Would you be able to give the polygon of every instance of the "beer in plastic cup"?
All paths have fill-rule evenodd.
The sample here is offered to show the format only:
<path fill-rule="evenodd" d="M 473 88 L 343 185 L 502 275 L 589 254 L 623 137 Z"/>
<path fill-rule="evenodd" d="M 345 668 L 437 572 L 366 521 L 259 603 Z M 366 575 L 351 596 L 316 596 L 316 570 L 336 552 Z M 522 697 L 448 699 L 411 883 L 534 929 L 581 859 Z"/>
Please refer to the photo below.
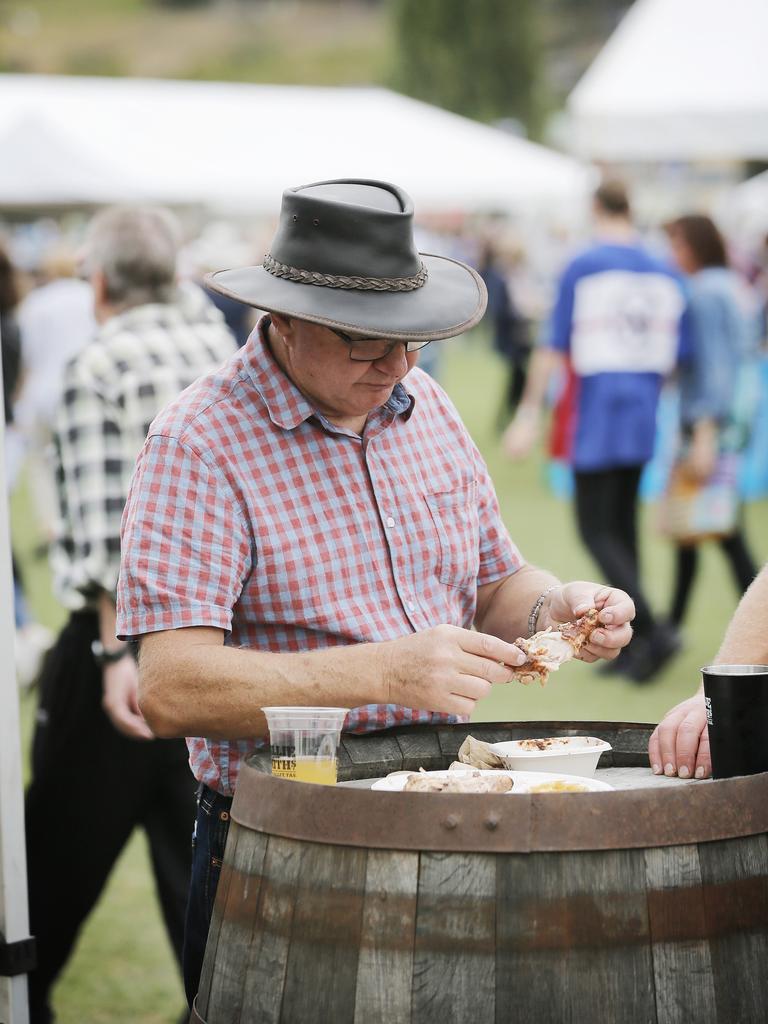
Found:
<path fill-rule="evenodd" d="M 320 784 L 335 785 L 337 778 L 337 754 L 341 730 L 349 709 L 329 707 L 287 707 L 263 707 L 269 728 L 272 774 L 298 781 Z"/>

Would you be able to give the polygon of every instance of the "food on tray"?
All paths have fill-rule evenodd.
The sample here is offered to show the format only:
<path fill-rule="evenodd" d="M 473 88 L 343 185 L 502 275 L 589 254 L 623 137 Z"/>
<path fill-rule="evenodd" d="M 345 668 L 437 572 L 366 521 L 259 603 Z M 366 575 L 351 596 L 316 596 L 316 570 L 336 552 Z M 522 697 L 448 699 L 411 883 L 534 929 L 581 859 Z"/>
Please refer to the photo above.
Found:
<path fill-rule="evenodd" d="M 580 618 L 537 633 L 527 639 L 519 638 L 514 643 L 527 654 L 527 661 L 521 665 L 513 668 L 513 678 L 526 685 L 537 679 L 544 685 L 551 671 L 558 669 L 563 663 L 574 658 L 589 639 L 593 631 L 598 625 L 598 609 L 592 608 Z"/>
<path fill-rule="evenodd" d="M 488 744 L 471 736 L 467 736 L 459 749 L 457 756 L 462 765 L 482 769 L 501 769 L 505 767 L 502 757 Z"/>
<path fill-rule="evenodd" d="M 461 772 L 455 771 L 440 777 L 432 776 L 426 773 L 412 773 L 406 782 L 403 791 L 407 792 L 450 793 L 496 793 L 509 792 L 513 787 L 513 779 L 508 775 L 490 776 L 482 774 L 478 771 L 467 771 Z"/>
<path fill-rule="evenodd" d="M 521 750 L 530 751 L 537 750 L 542 751 L 546 751 L 559 746 L 567 746 L 571 745 L 571 737 L 551 737 L 540 739 L 527 739 L 519 741 L 518 745 Z"/>
<path fill-rule="evenodd" d="M 529 793 L 566 792 L 590 792 L 590 787 L 583 784 L 556 780 L 533 785 L 529 787 Z"/>

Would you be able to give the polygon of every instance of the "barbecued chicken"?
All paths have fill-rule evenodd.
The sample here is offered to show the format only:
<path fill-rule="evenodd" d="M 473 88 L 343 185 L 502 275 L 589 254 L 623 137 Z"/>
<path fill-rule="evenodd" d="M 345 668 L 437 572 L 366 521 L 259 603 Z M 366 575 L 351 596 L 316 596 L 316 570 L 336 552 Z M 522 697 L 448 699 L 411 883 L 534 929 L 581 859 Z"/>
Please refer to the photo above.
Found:
<path fill-rule="evenodd" d="M 479 771 L 465 771 L 453 771 L 449 776 L 436 777 L 425 773 L 412 773 L 405 783 L 404 792 L 482 793 L 509 792 L 513 787 L 513 779 L 508 775 L 489 776 L 481 775 Z"/>
<path fill-rule="evenodd" d="M 598 609 L 592 608 L 580 618 L 537 633 L 527 639 L 519 638 L 514 643 L 527 654 L 527 661 L 521 665 L 513 668 L 513 678 L 526 685 L 537 679 L 544 685 L 551 671 L 558 669 L 560 665 L 574 657 L 589 640 L 593 630 L 598 626 Z"/>

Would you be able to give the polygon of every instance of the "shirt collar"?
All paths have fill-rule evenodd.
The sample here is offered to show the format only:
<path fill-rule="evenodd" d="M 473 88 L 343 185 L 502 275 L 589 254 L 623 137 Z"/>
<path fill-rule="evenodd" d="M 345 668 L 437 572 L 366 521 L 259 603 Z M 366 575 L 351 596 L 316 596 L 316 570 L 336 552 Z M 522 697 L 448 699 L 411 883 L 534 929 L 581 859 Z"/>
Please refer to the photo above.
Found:
<path fill-rule="evenodd" d="M 271 321 L 269 315 L 264 315 L 247 341 L 244 351 L 244 364 L 246 372 L 264 401 L 270 418 L 275 425 L 287 430 L 294 429 L 307 419 L 314 416 L 330 426 L 324 416 L 317 411 L 281 368 L 274 357 L 267 341 L 267 331 Z M 408 420 L 413 410 L 415 400 L 402 383 L 397 383 L 386 403 L 375 411 L 390 423 L 398 414 Z"/>

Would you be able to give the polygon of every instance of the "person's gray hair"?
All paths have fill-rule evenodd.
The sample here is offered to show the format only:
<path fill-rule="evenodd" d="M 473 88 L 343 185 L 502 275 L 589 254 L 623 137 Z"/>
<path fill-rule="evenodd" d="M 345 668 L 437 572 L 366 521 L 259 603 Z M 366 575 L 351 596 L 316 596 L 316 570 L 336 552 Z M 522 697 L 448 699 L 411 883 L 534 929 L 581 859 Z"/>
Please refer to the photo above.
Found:
<path fill-rule="evenodd" d="M 92 219 L 87 232 L 85 246 L 86 267 L 89 273 L 96 271 L 103 275 L 107 300 L 116 307 L 129 308 L 148 303 L 167 303 L 174 299 L 176 288 L 176 262 L 181 239 L 180 225 L 174 215 L 166 208 L 146 206 L 112 206 L 101 211 Z"/>

